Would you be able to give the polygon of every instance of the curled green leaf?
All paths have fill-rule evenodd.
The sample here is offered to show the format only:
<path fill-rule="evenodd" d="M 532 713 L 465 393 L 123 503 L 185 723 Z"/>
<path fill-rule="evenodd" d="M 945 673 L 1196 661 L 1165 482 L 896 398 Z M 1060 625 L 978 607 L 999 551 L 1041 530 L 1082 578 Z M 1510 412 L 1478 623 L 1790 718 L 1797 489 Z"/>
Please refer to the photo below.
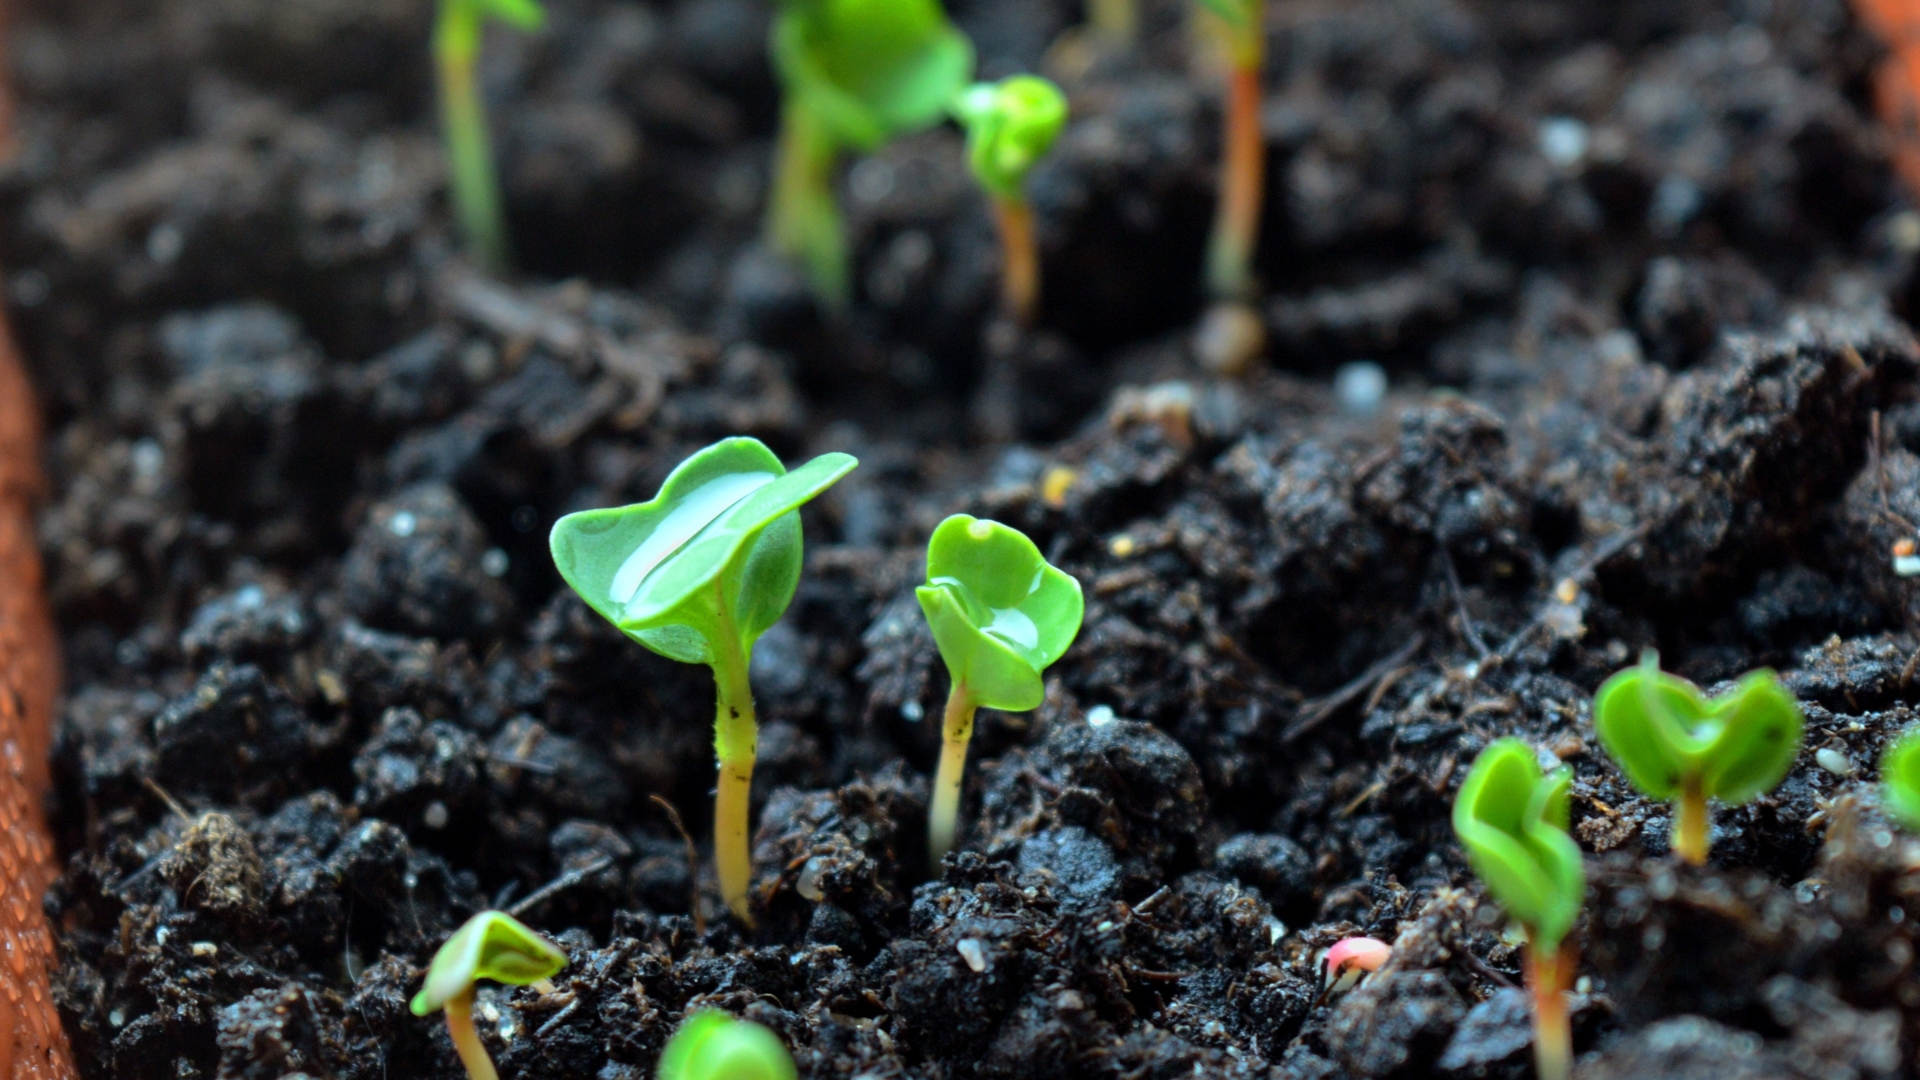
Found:
<path fill-rule="evenodd" d="M 409 1004 L 415 1016 L 427 1016 L 466 992 L 481 978 L 508 985 L 527 985 L 552 976 L 566 966 L 567 956 L 556 945 L 504 912 L 489 910 L 476 914 L 451 935 L 432 958 L 424 984 Z"/>
<path fill-rule="evenodd" d="M 990 192 L 1005 199 L 1020 199 L 1026 176 L 1055 143 L 1067 120 L 1068 108 L 1065 96 L 1054 83 L 1034 75 L 1017 75 L 995 83 L 976 83 L 956 98 L 953 111 L 968 133 L 969 164 L 977 180 Z"/>
<path fill-rule="evenodd" d="M 717 637 L 731 631 L 744 651 L 779 619 L 790 602 L 802 568 L 802 538 L 798 509 L 858 465 L 850 455 L 830 452 L 789 473 L 774 454 L 755 438 L 730 438 L 699 451 L 674 470 L 653 500 L 640 504 L 568 514 L 553 527 L 549 545 L 561 576 L 591 607 L 641 644 L 667 657 L 687 663 L 711 663 L 716 650 L 732 648 Z"/>
<path fill-rule="evenodd" d="M 736 1019 L 718 1010 L 702 1010 L 688 1017 L 668 1042 L 658 1065 L 657 1080 L 793 1080 L 798 1075 L 788 1050 L 774 1033 L 758 1023 Z"/>
<path fill-rule="evenodd" d="M 1515 738 L 1497 740 L 1479 754 L 1454 803 L 1453 827 L 1476 872 L 1513 919 L 1527 929 L 1535 952 L 1551 954 L 1572 927 L 1584 900 L 1585 876 L 1580 848 L 1567 832 L 1571 771 L 1563 766 L 1543 776 L 1532 749 Z"/>
<path fill-rule="evenodd" d="M 1769 669 L 1745 674 L 1730 692 L 1708 700 L 1692 682 L 1659 670 L 1657 655 L 1649 652 L 1638 666 L 1611 676 L 1595 695 L 1593 723 L 1601 743 L 1638 789 L 1652 798 L 1674 799 L 1694 786 L 1702 796 L 1738 806 L 1775 787 L 1784 778 L 1799 750 L 1804 724 L 1800 707 Z"/>
<path fill-rule="evenodd" d="M 933 126 L 970 75 L 974 56 L 971 42 L 952 25 L 937 0 L 784 0 L 776 16 L 772 32 L 772 53 L 787 92 L 823 122 L 838 142 L 862 150 L 871 150 L 893 136 Z"/>
<path fill-rule="evenodd" d="M 1882 808 L 1908 832 L 1920 833 L 1920 727 L 1905 733 L 1886 748 L 1880 761 Z"/>
<path fill-rule="evenodd" d="M 935 530 L 928 547 L 928 581 L 916 594 L 956 686 L 964 686 L 973 704 L 1007 711 L 1037 708 L 1045 695 L 1041 674 L 1065 652 L 1080 628 L 1085 603 L 1077 580 L 1048 564 L 1029 538 L 1006 525 L 962 514 L 949 517 Z"/>

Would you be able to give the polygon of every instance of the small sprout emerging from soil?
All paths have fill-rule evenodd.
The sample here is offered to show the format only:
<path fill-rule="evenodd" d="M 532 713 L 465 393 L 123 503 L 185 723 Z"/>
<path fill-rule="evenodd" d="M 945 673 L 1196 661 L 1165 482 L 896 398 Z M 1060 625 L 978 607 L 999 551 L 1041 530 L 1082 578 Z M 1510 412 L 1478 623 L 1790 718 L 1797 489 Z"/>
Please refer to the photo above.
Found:
<path fill-rule="evenodd" d="M 508 262 L 506 231 L 497 177 L 491 151 L 487 118 L 475 73 L 485 24 L 490 17 L 527 32 L 543 27 L 546 13 L 538 0 L 439 0 L 433 44 L 440 85 L 444 133 L 455 211 L 463 236 L 475 259 L 490 272 L 503 272 Z"/>
<path fill-rule="evenodd" d="M 836 312 L 844 309 L 850 296 L 844 223 L 833 192 L 835 169 L 843 147 L 869 153 L 897 135 L 931 127 L 942 119 L 951 101 L 970 80 L 975 55 L 970 41 L 950 23 L 938 0 L 781 0 L 771 33 L 774 64 L 785 90 L 774 190 L 769 213 L 769 235 L 775 250 L 800 263 L 819 302 Z"/>
<path fill-rule="evenodd" d="M 1019 75 L 994 83 L 977 83 L 955 98 L 953 113 L 968 133 L 968 154 L 971 171 L 992 200 L 1003 254 L 1002 299 L 1007 313 L 1023 326 L 1031 326 L 1037 311 L 1040 292 L 1040 271 L 1032 208 L 1025 194 L 1025 181 L 1030 171 L 1051 148 L 1069 116 L 1066 98 L 1055 84 L 1037 76 Z"/>
<path fill-rule="evenodd" d="M 757 740 L 757 726 L 748 675 L 753 645 L 782 616 L 794 594 L 802 568 L 802 528 L 797 510 L 858 465 L 853 456 L 827 453 L 790 472 L 766 446 L 752 438 L 730 438 L 703 449 L 676 467 L 652 502 L 569 514 L 555 523 L 550 542 L 556 568 L 583 600 L 630 637 L 656 653 L 681 662 L 710 664 L 716 681 L 716 748 L 720 771 L 715 813 L 715 859 L 723 898 L 743 921 L 751 922 L 747 896 L 750 873 L 748 838 L 749 794 Z"/>
<path fill-rule="evenodd" d="M 472 1012 L 476 982 L 482 978 L 513 986 L 529 985 L 550 978 L 567 964 L 567 956 L 555 945 L 502 911 L 484 911 L 471 918 L 444 943 L 431 961 L 423 986 L 409 1004 L 415 1016 L 426 1016 L 437 1010 L 444 1011 L 449 1034 L 470 1080 L 497 1080 L 497 1072 L 474 1027 Z"/>
<path fill-rule="evenodd" d="M 1885 751 L 1880 761 L 1882 807 L 1901 827 L 1912 833 L 1920 834 L 1920 728 L 1909 731 L 1893 742 Z"/>
<path fill-rule="evenodd" d="M 1356 984 L 1363 975 L 1378 970 L 1391 955 L 1391 946 L 1376 939 L 1364 937 L 1354 937 L 1340 940 L 1324 955 L 1325 973 L 1324 986 L 1330 992 L 1343 992 Z"/>
<path fill-rule="evenodd" d="M 1783 779 L 1799 750 L 1804 724 L 1800 708 L 1772 671 L 1763 669 L 1744 675 L 1730 693 L 1708 700 L 1693 683 L 1660 670 L 1657 653 L 1648 650 L 1637 667 L 1612 675 L 1597 692 L 1593 710 L 1594 728 L 1604 747 L 1640 791 L 1652 798 L 1676 802 L 1671 847 L 1690 864 L 1704 865 L 1708 854 L 1710 822 L 1708 798 L 1716 798 L 1729 805 L 1740 805 L 1772 789 Z"/>
<path fill-rule="evenodd" d="M 1221 44 L 1227 71 L 1227 98 L 1223 112 L 1223 149 L 1218 202 L 1206 255 L 1206 287 L 1215 307 L 1204 319 L 1198 341 L 1203 360 L 1213 369 L 1230 374 L 1242 372 L 1265 347 L 1264 327 L 1251 306 L 1256 287 L 1251 266 L 1259 233 L 1264 192 L 1265 152 L 1260 123 L 1262 92 L 1261 79 L 1265 56 L 1265 0 L 1200 0 L 1205 18 Z"/>
<path fill-rule="evenodd" d="M 934 787 L 929 824 L 930 856 L 936 867 L 954 843 L 964 763 L 977 708 L 1023 711 L 1039 707 L 1044 697 L 1043 671 L 1062 656 L 1080 629 L 1085 604 L 1077 580 L 1047 563 L 1029 537 L 1000 523 L 960 514 L 945 519 L 929 539 L 926 583 L 916 593 L 952 680 L 944 721 L 944 743 Z"/>
<path fill-rule="evenodd" d="M 1526 973 L 1534 1004 L 1536 1069 L 1541 1080 L 1564 1080 L 1571 1068 L 1571 1037 L 1565 994 L 1576 967 L 1574 949 L 1565 940 L 1583 906 L 1585 879 L 1580 847 L 1567 832 L 1571 770 L 1563 766 L 1543 776 L 1532 749 L 1515 738 L 1496 740 L 1478 756 L 1458 795 L 1453 811 L 1453 826 L 1470 862 L 1490 892 L 1525 933 L 1527 944 Z"/>
<path fill-rule="evenodd" d="M 772 1031 L 757 1023 L 736 1019 L 718 1010 L 703 1010 L 690 1015 L 672 1036 L 662 1054 L 657 1071 L 658 1080 L 795 1080 L 797 1070 L 787 1049 Z"/>

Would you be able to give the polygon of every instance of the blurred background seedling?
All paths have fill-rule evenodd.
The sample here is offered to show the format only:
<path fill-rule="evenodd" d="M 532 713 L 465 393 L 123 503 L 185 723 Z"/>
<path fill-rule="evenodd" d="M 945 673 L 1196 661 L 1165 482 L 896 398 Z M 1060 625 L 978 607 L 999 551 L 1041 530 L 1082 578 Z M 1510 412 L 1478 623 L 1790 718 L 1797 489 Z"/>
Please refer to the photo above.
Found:
<path fill-rule="evenodd" d="M 486 24 L 490 18 L 528 32 L 543 28 L 546 15 L 538 0 L 440 0 L 433 38 L 433 47 L 439 79 L 445 145 L 454 207 L 461 234 L 474 261 L 490 273 L 503 273 L 510 263 L 507 231 L 485 107 L 476 73 Z"/>
<path fill-rule="evenodd" d="M 1038 311 L 1041 290 L 1040 263 L 1033 211 L 1025 192 L 1026 177 L 1057 140 L 1069 114 L 1065 96 L 1054 83 L 1034 75 L 1017 75 L 996 83 L 977 83 L 957 97 L 952 110 L 968 134 L 968 160 L 971 171 L 992 202 L 1002 253 L 1002 307 L 1021 326 L 1032 326 Z"/>

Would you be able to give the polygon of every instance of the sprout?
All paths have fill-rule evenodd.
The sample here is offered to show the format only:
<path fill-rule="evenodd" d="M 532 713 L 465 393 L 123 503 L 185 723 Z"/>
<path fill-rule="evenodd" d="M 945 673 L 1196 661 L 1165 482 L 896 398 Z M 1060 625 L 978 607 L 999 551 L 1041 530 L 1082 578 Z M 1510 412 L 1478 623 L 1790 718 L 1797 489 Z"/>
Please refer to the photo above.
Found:
<path fill-rule="evenodd" d="M 1565 998 L 1575 967 L 1575 951 L 1565 940 L 1583 904 L 1585 881 L 1581 850 L 1567 832 L 1571 770 L 1564 766 L 1543 777 L 1532 750 L 1515 738 L 1497 740 L 1479 754 L 1454 803 L 1453 827 L 1475 871 L 1527 937 L 1526 973 L 1534 1004 L 1536 1070 L 1541 1080 L 1565 1080 L 1571 1064 L 1571 1036 Z"/>
<path fill-rule="evenodd" d="M 422 986 L 409 1005 L 413 1014 L 423 1017 L 443 1009 L 450 1036 L 470 1080 L 497 1080 L 497 1072 L 473 1025 L 472 1012 L 476 981 L 486 979 L 509 985 L 524 986 L 549 978 L 567 965 L 567 956 L 556 946 L 506 913 L 490 910 L 479 913 L 462 925 L 435 953 Z"/>
<path fill-rule="evenodd" d="M 828 453 L 789 473 L 769 448 L 752 438 L 730 438 L 705 448 L 677 466 L 650 503 L 567 514 L 554 525 L 550 543 L 556 568 L 586 603 L 634 640 L 669 659 L 711 665 L 716 683 L 716 748 L 720 770 L 715 815 L 715 856 L 722 895 L 741 920 L 751 923 L 747 897 L 750 869 L 747 833 L 751 776 L 756 754 L 757 727 L 748 676 L 753 644 L 785 613 L 802 570 L 802 529 L 797 510 L 856 466 L 854 457 Z"/>
<path fill-rule="evenodd" d="M 1325 971 L 1324 988 L 1337 993 L 1351 988 L 1363 974 L 1378 970 L 1391 955 L 1391 946 L 1376 939 L 1363 937 L 1341 939 L 1324 956 Z"/>
<path fill-rule="evenodd" d="M 974 55 L 972 45 L 948 20 L 938 0 L 781 0 L 770 37 L 774 63 L 785 89 L 775 182 L 769 218 L 770 239 L 777 251 L 802 263 L 814 295 L 835 312 L 845 308 L 849 294 L 845 229 L 831 186 L 841 148 L 871 151 L 898 135 L 938 124 L 952 98 L 969 81 Z"/>
<path fill-rule="evenodd" d="M 1216 213 L 1206 252 L 1206 287 L 1215 304 L 1204 320 L 1198 341 L 1206 364 L 1228 374 L 1241 372 L 1264 348 L 1264 328 L 1251 306 L 1255 287 L 1251 266 L 1260 228 L 1264 190 L 1265 152 L 1260 124 L 1265 38 L 1265 0 L 1199 0 L 1221 46 L 1227 69 L 1227 98 L 1223 112 L 1223 156 Z"/>
<path fill-rule="evenodd" d="M 1677 801 L 1672 832 L 1672 849 L 1693 865 L 1705 864 L 1709 841 L 1709 797 L 1731 805 L 1740 805 L 1778 785 L 1791 765 L 1800 744 L 1804 721 L 1797 703 L 1770 669 L 1748 673 L 1729 693 L 1708 701 L 1690 681 L 1660 671 L 1657 653 L 1648 650 L 1637 667 L 1614 674 L 1596 693 L 1593 710 L 1594 729 L 1607 751 L 1638 789 L 1651 798 Z"/>
<path fill-rule="evenodd" d="M 1016 712 L 1037 708 L 1045 698 L 1041 672 L 1061 657 L 1080 629 L 1084 606 L 1080 586 L 1073 577 L 1049 565 L 1026 535 L 999 523 L 959 514 L 942 521 L 929 540 L 927 563 L 928 582 L 916 592 L 952 681 L 944 722 L 944 742 L 934 788 L 929 825 L 930 856 L 936 866 L 953 845 L 963 770 L 975 712 L 980 706 Z"/>
<path fill-rule="evenodd" d="M 1897 823 L 1910 832 L 1920 833 L 1920 727 L 1905 733 L 1886 749 L 1880 763 L 1883 808 Z"/>
<path fill-rule="evenodd" d="M 477 261 L 491 272 L 504 271 L 508 261 L 506 234 L 485 111 L 475 75 L 485 21 L 492 17 L 527 32 L 542 28 L 546 13 L 538 0 L 439 0 L 433 43 L 440 82 L 443 122 L 456 216 L 465 239 Z"/>
<path fill-rule="evenodd" d="M 1006 312 L 1023 325 L 1032 325 L 1039 301 L 1039 263 L 1031 205 L 1023 192 L 1027 174 L 1052 146 L 1064 126 L 1069 108 L 1063 94 L 1050 80 L 1021 74 L 996 83 L 977 83 L 956 98 L 952 111 L 968 132 L 969 163 L 975 177 L 992 199 L 1002 246 L 1003 262 L 1002 295 Z"/>
<path fill-rule="evenodd" d="M 795 1080 L 797 1073 L 789 1052 L 774 1033 L 760 1024 L 736 1019 L 718 1010 L 703 1010 L 690 1015 L 670 1039 L 660 1059 L 657 1074 L 658 1080 Z"/>

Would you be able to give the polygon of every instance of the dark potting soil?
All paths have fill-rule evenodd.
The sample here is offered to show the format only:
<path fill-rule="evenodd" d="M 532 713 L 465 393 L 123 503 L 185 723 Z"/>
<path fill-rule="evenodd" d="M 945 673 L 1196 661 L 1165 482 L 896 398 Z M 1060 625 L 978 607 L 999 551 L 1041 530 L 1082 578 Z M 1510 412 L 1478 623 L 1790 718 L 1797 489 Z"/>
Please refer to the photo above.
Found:
<path fill-rule="evenodd" d="M 1542 0 L 1271 0 L 1268 223 L 1261 253 L 1274 370 L 1238 384 L 1205 379 L 1187 352 L 1217 144 L 1214 83 L 1191 64 L 1182 5 L 1150 1 L 1136 54 L 1105 56 L 1071 34 L 1078 6 L 1038 0 L 956 2 L 989 76 L 1041 66 L 1068 85 L 1076 120 L 1034 181 L 1049 292 L 1040 330 L 1023 338 L 990 325 L 995 249 L 951 129 L 902 140 L 846 174 L 859 301 L 845 322 L 823 321 L 757 240 L 775 105 L 758 0 L 553 0 L 550 33 L 492 38 L 485 67 L 522 278 L 486 281 L 453 258 L 426 69 L 428 0 L 34 0 L 12 26 L 20 143 L 0 182 L 7 293 L 48 409 L 56 496 L 41 520 L 70 673 L 52 810 L 68 869 L 46 902 L 62 940 L 58 998 L 86 1078 L 458 1077 L 445 1033 L 405 1004 L 443 935 L 481 906 L 514 908 L 573 957 L 550 992 L 485 990 L 482 1027 L 505 1076 L 642 1080 L 685 1011 L 710 1004 L 768 1023 L 816 1077 L 1530 1076 L 1518 958 L 1453 845 L 1446 812 L 1468 761 L 1493 737 L 1515 733 L 1575 767 L 1574 830 L 1593 856 L 1575 1026 L 1585 1077 L 1909 1077 L 1920 1026 L 1920 855 L 1856 795 L 1920 698 L 1920 597 L 1888 555 L 1920 522 L 1920 350 L 1908 328 L 1920 227 L 1865 109 L 1875 47 L 1838 1 L 1561 3 Z M 755 434 L 790 459 L 846 449 L 864 465 L 807 511 L 808 569 L 789 615 L 757 648 L 756 931 L 728 921 L 665 805 L 704 839 L 711 774 L 711 679 L 640 650 L 557 586 L 544 536 L 561 512 L 645 498 L 685 454 L 724 434 Z M 985 715 L 974 743 L 961 851 L 929 874 L 922 836 L 944 675 L 910 593 L 932 524 L 960 509 L 1014 523 L 1086 585 L 1088 621 L 1033 715 Z M 1774 664 L 1808 707 L 1807 750 L 1777 792 L 1716 817 L 1711 870 L 1666 860 L 1667 809 L 1635 795 L 1592 740 L 1588 695 L 1647 646 L 1703 685 Z M 1392 963 L 1346 995 L 1322 995 L 1318 951 L 1359 932 L 1397 942 Z M 1384 403 L 1336 396 L 1329 373 L 1364 358 L 1390 373 Z"/>

